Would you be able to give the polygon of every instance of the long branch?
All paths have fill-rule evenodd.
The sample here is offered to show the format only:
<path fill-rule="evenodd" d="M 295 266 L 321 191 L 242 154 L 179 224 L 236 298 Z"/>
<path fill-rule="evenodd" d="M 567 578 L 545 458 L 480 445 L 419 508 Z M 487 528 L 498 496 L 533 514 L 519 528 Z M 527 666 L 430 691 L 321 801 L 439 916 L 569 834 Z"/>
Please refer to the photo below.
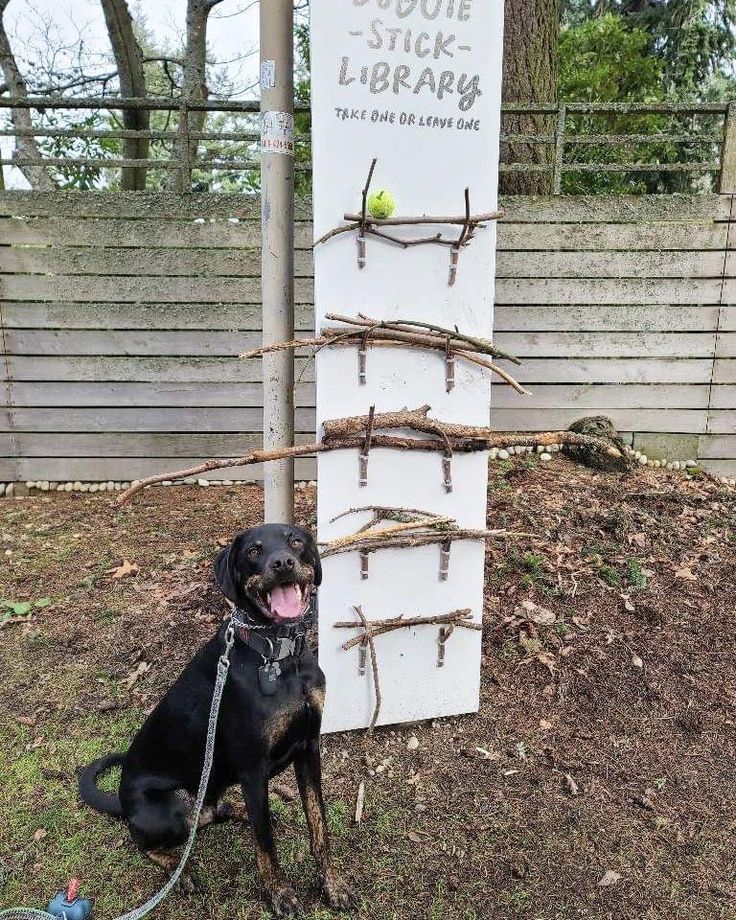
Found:
<path fill-rule="evenodd" d="M 376 429 L 410 429 L 443 437 L 479 440 L 489 446 L 497 446 L 499 438 L 508 440 L 508 444 L 524 444 L 524 438 L 538 444 L 566 443 L 594 447 L 611 456 L 620 457 L 620 452 L 602 439 L 570 432 L 562 432 L 527 435 L 499 435 L 486 426 L 468 426 L 441 422 L 428 417 L 430 406 L 425 406 L 418 409 L 375 414 L 374 425 Z M 329 420 L 324 423 L 325 440 L 356 434 L 365 430 L 367 423 L 367 416 L 357 416 L 341 419 Z"/>

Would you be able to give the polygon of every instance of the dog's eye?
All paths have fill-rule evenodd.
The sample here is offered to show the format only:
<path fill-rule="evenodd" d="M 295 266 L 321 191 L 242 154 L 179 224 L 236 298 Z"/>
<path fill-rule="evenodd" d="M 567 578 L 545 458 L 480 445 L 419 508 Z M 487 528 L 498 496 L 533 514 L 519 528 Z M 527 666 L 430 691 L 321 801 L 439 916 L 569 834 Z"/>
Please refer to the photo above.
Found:
<path fill-rule="evenodd" d="M 252 557 L 257 557 L 261 552 L 261 548 L 256 545 L 250 547 L 248 551 L 248 555 Z"/>
<path fill-rule="evenodd" d="M 299 538 L 294 537 L 296 538 L 292 538 L 291 542 L 291 546 L 296 549 L 298 549 L 302 547 L 304 541 Z"/>

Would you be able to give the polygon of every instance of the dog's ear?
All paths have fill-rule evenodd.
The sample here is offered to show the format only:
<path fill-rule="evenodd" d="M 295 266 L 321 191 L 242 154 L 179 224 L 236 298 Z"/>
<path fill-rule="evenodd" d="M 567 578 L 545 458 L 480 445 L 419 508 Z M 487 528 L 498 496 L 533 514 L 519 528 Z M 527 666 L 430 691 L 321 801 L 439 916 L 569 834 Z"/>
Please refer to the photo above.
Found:
<path fill-rule="evenodd" d="M 314 568 L 314 582 L 315 586 L 320 587 L 322 580 L 322 570 L 321 561 L 316 540 L 310 530 L 306 528 L 298 528 L 304 536 L 307 551 L 305 555 L 305 561 Z"/>
<path fill-rule="evenodd" d="M 240 604 L 240 590 L 236 579 L 237 571 L 237 556 L 242 535 L 238 535 L 233 542 L 219 553 L 214 562 L 214 572 L 215 580 L 225 596 L 235 604 Z"/>

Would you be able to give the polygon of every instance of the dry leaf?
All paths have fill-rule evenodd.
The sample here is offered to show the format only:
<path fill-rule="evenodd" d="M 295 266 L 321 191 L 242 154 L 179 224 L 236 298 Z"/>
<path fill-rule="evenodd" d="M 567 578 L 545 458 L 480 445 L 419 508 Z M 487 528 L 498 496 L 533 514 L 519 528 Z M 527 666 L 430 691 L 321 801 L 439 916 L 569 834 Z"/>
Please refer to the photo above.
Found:
<path fill-rule="evenodd" d="M 117 580 L 129 575 L 133 576 L 138 574 L 140 570 L 139 566 L 135 563 L 124 560 L 120 565 L 109 570 L 108 570 L 107 574 L 111 574 L 113 579 Z"/>
<path fill-rule="evenodd" d="M 545 731 L 549 731 L 553 728 L 553 724 L 549 721 L 544 719 L 541 719 L 539 724 L 541 729 Z"/>
<path fill-rule="evenodd" d="M 423 838 L 417 834 L 413 832 L 409 832 L 407 835 L 408 839 L 414 843 L 420 844 L 423 843 Z"/>
<path fill-rule="evenodd" d="M 520 607 L 515 608 L 514 613 L 517 616 L 522 617 L 530 621 L 539 625 L 553 625 L 556 620 L 555 614 L 548 610 L 537 605 L 532 601 L 527 599 L 523 601 Z"/>
<path fill-rule="evenodd" d="M 45 828 L 40 828 L 35 831 L 33 835 L 33 839 L 35 842 L 39 842 L 47 836 L 48 832 Z"/>
<path fill-rule="evenodd" d="M 638 669 L 642 669 L 644 667 L 644 663 L 642 659 L 638 655 L 634 654 L 631 660 L 633 666 Z"/>
<path fill-rule="evenodd" d="M 692 581 L 697 580 L 697 576 L 693 573 L 689 567 L 685 566 L 675 572 L 675 578 L 678 579 Z"/>
<path fill-rule="evenodd" d="M 614 885 L 620 881 L 622 877 L 619 873 L 613 870 L 607 870 L 598 882 L 598 887 L 608 887 Z"/>
<path fill-rule="evenodd" d="M 630 595 L 626 594 L 621 594 L 621 597 L 624 602 L 625 609 L 629 612 L 635 612 L 635 607 L 631 601 Z"/>
<path fill-rule="evenodd" d="M 124 684 L 127 689 L 130 689 L 138 679 L 141 676 L 150 670 L 151 666 L 149 663 L 141 661 L 125 680 Z"/>
<path fill-rule="evenodd" d="M 565 781 L 565 785 L 569 792 L 573 796 L 578 796 L 580 793 L 579 786 L 573 778 L 569 773 L 565 773 L 564 776 Z"/>
<path fill-rule="evenodd" d="M 475 749 L 482 759 L 496 761 L 500 760 L 500 755 L 496 752 L 491 752 L 481 747 L 476 747 Z"/>

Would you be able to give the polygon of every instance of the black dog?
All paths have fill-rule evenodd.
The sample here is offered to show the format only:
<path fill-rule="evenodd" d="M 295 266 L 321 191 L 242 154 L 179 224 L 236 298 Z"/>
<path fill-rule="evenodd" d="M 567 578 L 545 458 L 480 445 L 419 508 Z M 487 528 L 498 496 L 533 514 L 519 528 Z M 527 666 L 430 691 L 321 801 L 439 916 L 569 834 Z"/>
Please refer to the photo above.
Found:
<path fill-rule="evenodd" d="M 200 825 L 236 816 L 221 800 L 229 786 L 240 784 L 254 834 L 258 869 L 277 917 L 292 916 L 300 903 L 278 864 L 272 831 L 268 794 L 268 780 L 293 763 L 308 824 L 313 855 L 317 862 L 323 893 L 330 906 L 344 910 L 355 903 L 350 889 L 331 868 L 325 810 L 322 796 L 319 737 L 326 680 L 305 640 L 305 618 L 322 575 L 318 552 L 309 531 L 287 525 L 265 525 L 241 533 L 215 560 L 215 580 L 236 607 L 235 616 L 239 621 L 218 723 L 214 761 Z M 185 842 L 190 830 L 190 814 L 202 771 L 210 706 L 220 657 L 225 649 L 226 623 L 196 655 L 138 732 L 126 754 L 112 754 L 87 766 L 79 777 L 80 798 L 97 810 L 125 820 L 137 845 L 154 861 L 171 871 L 179 860 L 167 851 Z M 102 793 L 96 786 L 97 775 L 115 764 L 123 764 L 118 795 Z"/>

